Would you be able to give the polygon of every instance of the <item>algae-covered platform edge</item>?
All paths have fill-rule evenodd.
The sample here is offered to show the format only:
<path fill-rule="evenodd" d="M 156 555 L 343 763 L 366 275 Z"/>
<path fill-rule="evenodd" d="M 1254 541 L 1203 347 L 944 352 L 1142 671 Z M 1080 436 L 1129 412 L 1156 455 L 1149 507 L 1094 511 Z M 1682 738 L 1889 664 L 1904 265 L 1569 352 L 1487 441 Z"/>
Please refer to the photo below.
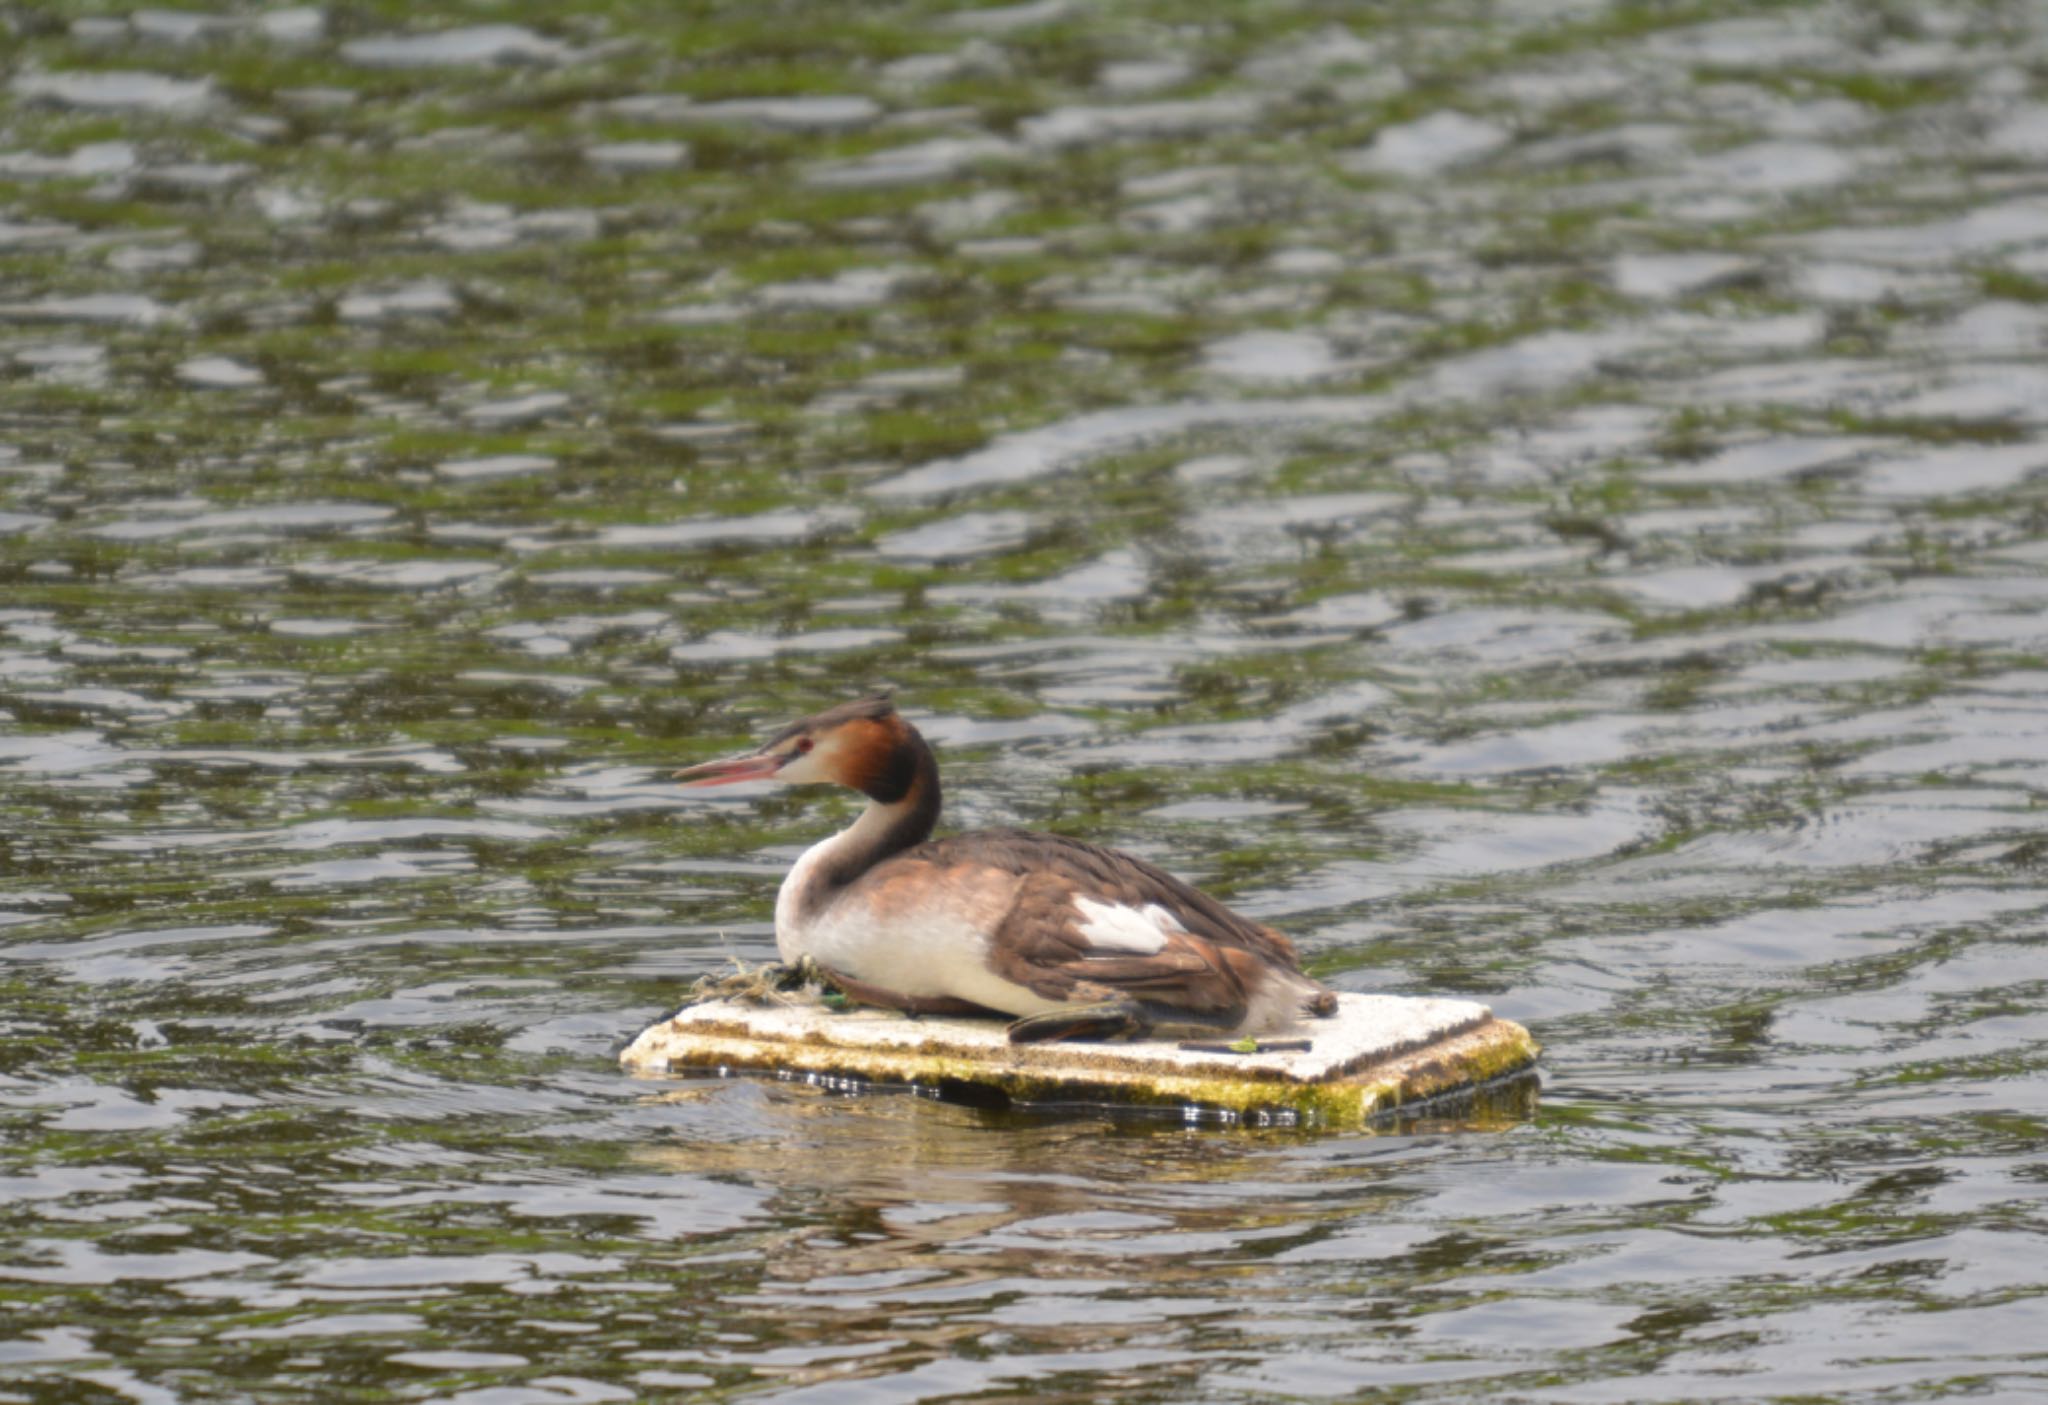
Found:
<path fill-rule="evenodd" d="M 834 1011 L 807 997 L 765 1006 L 720 999 L 690 1005 L 643 1031 L 619 1056 L 627 1071 L 650 1076 L 684 1070 L 774 1072 L 936 1088 L 963 1087 L 1024 1105 L 1087 1104 L 1210 1110 L 1242 1116 L 1282 1114 L 1323 1125 L 1356 1126 L 1405 1106 L 1472 1088 L 1530 1069 L 1540 1049 L 1526 1029 L 1471 1001 L 1344 993 L 1336 1016 L 1304 1027 L 1311 1049 L 1243 1054 L 1181 1048 L 1169 1041 L 1010 1045 L 999 1021 L 906 1017 L 878 1010 Z"/>

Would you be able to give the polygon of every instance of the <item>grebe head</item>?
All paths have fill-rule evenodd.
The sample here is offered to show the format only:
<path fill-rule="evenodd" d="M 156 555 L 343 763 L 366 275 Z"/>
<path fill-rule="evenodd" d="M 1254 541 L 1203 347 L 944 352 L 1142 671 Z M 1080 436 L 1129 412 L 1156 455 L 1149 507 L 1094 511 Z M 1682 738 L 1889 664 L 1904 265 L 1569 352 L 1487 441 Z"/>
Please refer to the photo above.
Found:
<path fill-rule="evenodd" d="M 920 735 L 898 715 L 888 694 L 878 694 L 842 704 L 789 724 L 753 752 L 696 765 L 674 773 L 676 778 L 698 788 L 760 779 L 797 784 L 830 783 L 858 790 L 885 804 L 894 804 L 908 794 L 920 771 L 920 759 L 930 755 Z"/>

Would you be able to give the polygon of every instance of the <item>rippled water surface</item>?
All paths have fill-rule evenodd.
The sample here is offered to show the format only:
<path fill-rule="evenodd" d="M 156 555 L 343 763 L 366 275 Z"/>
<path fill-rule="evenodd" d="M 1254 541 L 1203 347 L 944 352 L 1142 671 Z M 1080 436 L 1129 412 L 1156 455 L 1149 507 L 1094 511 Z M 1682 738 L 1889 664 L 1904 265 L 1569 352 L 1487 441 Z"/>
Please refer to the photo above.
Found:
<path fill-rule="evenodd" d="M 2048 1392 L 2048 1018 L 2048 437 L 2048 13 L 2033 4 L 1084 4 L 540 5 L 174 10 L 58 2 L 0 10 L 0 1399 L 28 1401 L 1199 1400 L 2021 1400 Z M 874 683 L 891 683 L 944 753 L 956 824 L 1027 823 L 1131 847 L 1286 928 L 1336 986 L 1481 998 L 1546 1042 L 1543 1094 L 1359 1136 L 1021 1116 L 770 1083 L 627 1080 L 613 1053 L 699 975 L 770 954 L 772 890 L 793 855 L 852 811 L 843 795 L 678 791 L 664 772 Z"/>

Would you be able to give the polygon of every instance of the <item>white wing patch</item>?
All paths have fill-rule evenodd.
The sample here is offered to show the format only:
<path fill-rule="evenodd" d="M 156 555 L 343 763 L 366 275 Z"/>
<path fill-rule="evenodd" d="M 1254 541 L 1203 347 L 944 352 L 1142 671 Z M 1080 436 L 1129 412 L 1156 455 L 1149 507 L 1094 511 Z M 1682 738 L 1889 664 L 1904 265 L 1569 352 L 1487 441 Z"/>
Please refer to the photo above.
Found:
<path fill-rule="evenodd" d="M 1185 930 L 1172 913 L 1157 904 L 1148 904 L 1140 910 L 1121 904 L 1099 902 L 1076 894 L 1072 902 L 1081 919 L 1079 930 L 1092 949 L 1089 955 L 1154 955 L 1165 947 L 1169 934 Z"/>

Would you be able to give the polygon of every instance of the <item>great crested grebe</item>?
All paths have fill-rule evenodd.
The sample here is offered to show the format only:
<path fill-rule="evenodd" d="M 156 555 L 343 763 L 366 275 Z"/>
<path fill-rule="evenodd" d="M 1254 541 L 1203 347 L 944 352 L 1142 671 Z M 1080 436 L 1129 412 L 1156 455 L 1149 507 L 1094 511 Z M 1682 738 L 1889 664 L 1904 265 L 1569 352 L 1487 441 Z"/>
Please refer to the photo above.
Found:
<path fill-rule="evenodd" d="M 751 753 L 696 765 L 675 774 L 695 787 L 759 780 L 845 785 L 870 799 L 855 824 L 805 851 L 781 886 L 775 909 L 776 944 L 785 963 L 809 956 L 852 1000 L 918 1014 L 1009 1015 L 1013 1042 L 1173 1033 L 1268 1035 L 1336 1011 L 1335 993 L 1302 972 L 1291 941 L 1140 859 L 1063 836 L 1004 828 L 930 839 L 942 805 L 937 763 L 926 741 L 883 694 L 848 702 L 792 723 Z"/>

